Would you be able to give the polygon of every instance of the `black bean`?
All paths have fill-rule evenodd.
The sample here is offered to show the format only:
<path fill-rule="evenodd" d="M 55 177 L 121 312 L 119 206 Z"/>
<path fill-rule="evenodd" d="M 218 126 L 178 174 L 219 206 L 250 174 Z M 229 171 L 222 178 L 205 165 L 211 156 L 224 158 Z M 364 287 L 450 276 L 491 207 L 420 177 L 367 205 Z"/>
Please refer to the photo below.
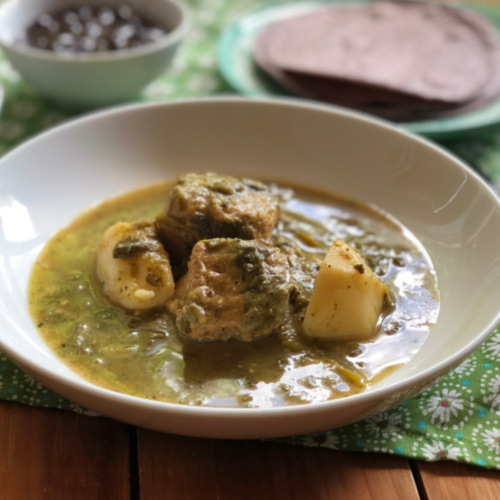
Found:
<path fill-rule="evenodd" d="M 42 49 L 66 53 L 86 53 L 119 50 L 157 41 L 166 34 L 166 30 L 161 27 L 149 22 L 136 13 L 127 5 L 122 5 L 118 8 L 104 7 L 95 8 L 86 5 L 82 5 L 75 8 L 43 14 L 27 29 L 26 40 L 29 45 Z"/>

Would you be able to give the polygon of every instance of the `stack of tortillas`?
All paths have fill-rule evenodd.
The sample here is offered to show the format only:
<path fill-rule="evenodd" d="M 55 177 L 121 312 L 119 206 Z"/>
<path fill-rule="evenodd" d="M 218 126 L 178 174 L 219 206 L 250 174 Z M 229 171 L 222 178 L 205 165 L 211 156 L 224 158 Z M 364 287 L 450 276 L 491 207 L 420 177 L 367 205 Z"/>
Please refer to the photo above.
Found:
<path fill-rule="evenodd" d="M 261 31 L 254 47 L 254 58 L 258 65 L 284 88 L 295 95 L 345 106 L 395 120 L 413 120 L 443 117 L 462 113 L 483 107 L 500 97 L 500 37 L 497 28 L 487 19 L 468 10 L 416 1 L 382 1 L 368 4 L 340 5 L 290 17 L 274 22 Z"/>

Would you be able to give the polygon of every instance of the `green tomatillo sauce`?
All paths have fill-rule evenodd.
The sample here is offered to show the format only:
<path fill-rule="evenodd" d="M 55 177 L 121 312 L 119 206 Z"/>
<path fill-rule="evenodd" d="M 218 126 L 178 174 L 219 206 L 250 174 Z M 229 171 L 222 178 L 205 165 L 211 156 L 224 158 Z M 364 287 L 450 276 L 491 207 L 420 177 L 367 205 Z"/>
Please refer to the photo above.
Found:
<path fill-rule="evenodd" d="M 366 206 L 307 190 L 272 187 L 281 197 L 281 218 L 271 242 L 295 261 L 294 288 L 290 296 L 290 305 L 279 328 L 272 335 L 250 342 L 237 340 L 201 342 L 186 338 L 178 333 L 173 315 L 164 308 L 138 313 L 124 310 L 109 302 L 95 274 L 95 254 L 104 231 L 117 221 L 152 220 L 162 212 L 170 184 L 165 183 L 136 191 L 110 200 L 85 213 L 51 239 L 41 253 L 33 269 L 29 290 L 30 309 L 41 336 L 61 359 L 84 378 L 106 388 L 145 398 L 189 405 L 264 408 L 326 401 L 364 391 L 373 381 L 408 361 L 423 344 L 437 318 L 439 306 L 436 278 L 430 259 L 421 245 L 412 234 L 392 219 Z M 385 312 L 379 323 L 377 335 L 371 341 L 341 343 L 309 340 L 301 334 L 302 318 L 322 259 L 331 243 L 339 238 L 360 250 L 369 264 L 388 286 L 394 300 L 394 307 Z"/>

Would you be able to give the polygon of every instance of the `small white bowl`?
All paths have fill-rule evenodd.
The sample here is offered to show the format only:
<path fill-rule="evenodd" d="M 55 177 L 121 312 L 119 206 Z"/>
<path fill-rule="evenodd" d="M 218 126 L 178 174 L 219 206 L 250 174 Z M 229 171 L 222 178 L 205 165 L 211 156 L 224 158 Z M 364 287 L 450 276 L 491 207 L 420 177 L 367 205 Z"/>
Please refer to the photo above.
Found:
<path fill-rule="evenodd" d="M 417 394 L 446 373 L 488 337 L 500 319 L 500 202 L 478 175 L 442 149 L 383 122 L 331 107 L 284 100 L 267 101 L 236 99 L 197 100 L 119 108 L 89 116 L 54 129 L 13 151 L 0 161 L 0 348 L 49 388 L 86 407 L 114 418 L 158 430 L 195 436 L 225 438 L 260 438 L 312 432 L 343 425 L 389 408 Z M 411 361 L 363 393 L 324 403 L 269 409 L 207 408 L 164 403 L 117 393 L 92 384 L 72 371 L 44 344 L 27 310 L 27 286 L 31 268 L 44 243 L 85 209 L 108 197 L 157 181 L 173 179 L 180 173 L 209 171 L 235 175 L 274 179 L 334 192 L 381 207 L 404 223 L 424 244 L 435 265 L 441 297 L 440 315 L 427 341 Z"/>
<path fill-rule="evenodd" d="M 33 23 L 40 14 L 56 11 L 81 5 L 117 7 L 124 4 L 122 0 L 37 0 L 10 0 L 0 6 L 0 43 L 7 58 L 24 79 L 41 93 L 65 108 L 76 109 L 89 109 L 128 101 L 136 97 L 140 90 L 163 72 L 170 64 L 178 47 L 186 33 L 186 13 L 182 6 L 171 0 L 127 0 L 127 4 L 139 14 L 165 27 L 169 32 L 159 40 L 134 48 L 100 53 L 64 55 L 29 46 L 24 40 L 27 28 Z"/>

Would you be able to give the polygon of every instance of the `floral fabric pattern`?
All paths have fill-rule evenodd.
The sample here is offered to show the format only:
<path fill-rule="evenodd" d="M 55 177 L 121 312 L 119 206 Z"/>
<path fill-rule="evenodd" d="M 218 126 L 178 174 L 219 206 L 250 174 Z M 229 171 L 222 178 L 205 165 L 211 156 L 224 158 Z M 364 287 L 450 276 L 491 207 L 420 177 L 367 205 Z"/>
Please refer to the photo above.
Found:
<path fill-rule="evenodd" d="M 500 337 L 498 330 L 488 341 L 439 382 L 418 396 L 389 411 L 382 412 L 363 421 L 314 435 L 293 437 L 284 440 L 299 444 L 329 447 L 327 443 L 336 443 L 336 449 L 380 452 L 394 454 L 431 461 L 442 460 L 451 460 L 500 469 L 500 367 L 496 366 L 491 347 Z"/>

